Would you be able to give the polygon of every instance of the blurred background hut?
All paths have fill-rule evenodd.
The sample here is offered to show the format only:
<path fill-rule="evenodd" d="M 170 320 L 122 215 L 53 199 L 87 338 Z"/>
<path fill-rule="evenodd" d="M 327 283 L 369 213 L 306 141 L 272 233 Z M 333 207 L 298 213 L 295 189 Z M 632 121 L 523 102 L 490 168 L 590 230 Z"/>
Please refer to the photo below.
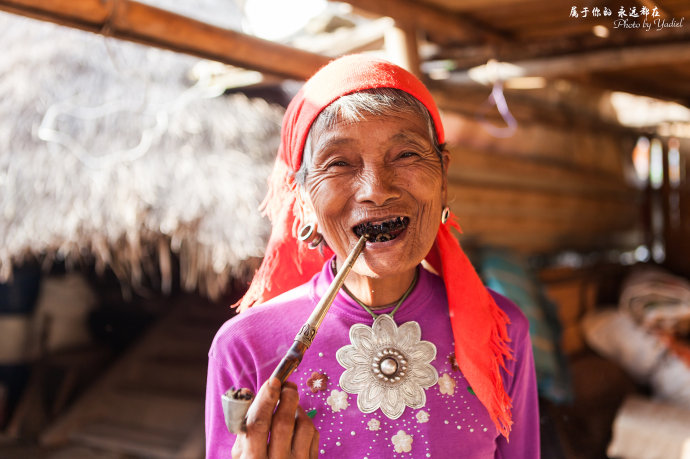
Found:
<path fill-rule="evenodd" d="M 1 40 L 7 45 L 0 62 L 1 83 L 0 200 L 0 343 L 3 409 L 0 421 L 15 437 L 36 435 L 85 385 L 145 328 L 185 301 L 191 309 L 205 300 L 222 303 L 196 349 L 200 365 L 193 370 L 197 398 L 203 395 L 203 362 L 213 327 L 230 314 L 229 287 L 247 281 L 260 261 L 270 228 L 257 210 L 266 190 L 266 179 L 277 149 L 283 108 L 260 98 L 250 98 L 240 93 L 226 96 L 221 64 L 4 13 L 0 17 Z M 46 396 L 63 400 L 45 407 L 36 401 Z M 176 301 L 181 292 L 193 292 L 193 296 Z M 46 392 L 46 385 L 55 384 L 58 391 Z M 30 420 L 44 410 L 42 421 Z"/>
<path fill-rule="evenodd" d="M 203 397 L 205 353 L 216 327 L 233 313 L 228 306 L 240 295 L 262 254 L 269 226 L 257 211 L 277 146 L 282 109 L 301 82 L 332 57 L 352 52 L 370 52 L 390 59 L 418 74 L 428 84 L 441 108 L 451 156 L 449 195 L 464 230 L 460 239 L 488 284 L 514 299 L 529 316 L 542 398 L 542 457 L 649 457 L 682 457 L 682 444 L 690 435 L 682 428 L 690 397 L 665 381 L 686 381 L 690 261 L 690 187 L 687 176 L 690 141 L 690 5 L 682 0 L 632 0 L 571 3 L 536 0 L 445 1 L 435 0 L 268 2 L 85 0 L 72 1 L 0 0 L 0 31 L 6 50 L 0 58 L 0 299 L 0 427 L 0 457 L 203 457 Z M 630 354 L 650 356 L 645 372 L 617 356 Z M 664 448 L 644 434 L 664 425 Z M 630 342 L 646 343 L 664 354 L 631 348 Z M 630 395 L 662 398 L 662 404 Z M 639 275 L 638 267 L 662 270 Z"/>
<path fill-rule="evenodd" d="M 145 277 L 160 280 L 162 291 L 170 293 L 172 281 L 171 251 L 181 260 L 181 284 L 217 299 L 231 277 L 245 278 L 262 254 L 268 227 L 256 210 L 265 192 L 265 183 L 278 143 L 282 109 L 261 100 L 238 95 L 222 97 L 225 87 L 214 72 L 214 64 L 177 53 L 116 40 L 3 14 L 3 42 L 10 44 L 2 59 L 2 145 L 3 178 L 0 282 L 11 278 L 12 268 L 32 256 L 48 265 L 57 259 L 73 267 L 91 256 L 98 272 L 111 268 L 126 289 L 141 287 Z"/>

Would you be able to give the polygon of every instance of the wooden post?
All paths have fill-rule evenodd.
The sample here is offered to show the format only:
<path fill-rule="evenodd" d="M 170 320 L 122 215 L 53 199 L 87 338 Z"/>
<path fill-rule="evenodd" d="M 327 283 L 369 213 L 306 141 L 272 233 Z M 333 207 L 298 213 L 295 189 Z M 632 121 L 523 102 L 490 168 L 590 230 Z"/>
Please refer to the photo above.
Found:
<path fill-rule="evenodd" d="M 386 52 L 387 56 L 391 61 L 413 73 L 418 77 L 421 77 L 420 62 L 416 32 L 412 27 L 397 25 L 390 28 L 385 32 L 384 39 Z"/>

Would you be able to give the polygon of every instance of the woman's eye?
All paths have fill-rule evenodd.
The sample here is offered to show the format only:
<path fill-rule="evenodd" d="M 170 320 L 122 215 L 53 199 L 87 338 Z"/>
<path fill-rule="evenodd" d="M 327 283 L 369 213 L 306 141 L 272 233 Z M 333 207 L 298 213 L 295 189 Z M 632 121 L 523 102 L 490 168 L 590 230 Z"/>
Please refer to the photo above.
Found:
<path fill-rule="evenodd" d="M 419 155 L 419 154 L 413 151 L 405 151 L 399 155 L 399 158 L 405 158 L 418 157 Z"/>
<path fill-rule="evenodd" d="M 328 169 L 334 167 L 344 167 L 348 165 L 348 164 L 346 161 L 342 160 L 337 160 L 328 164 L 326 168 Z"/>

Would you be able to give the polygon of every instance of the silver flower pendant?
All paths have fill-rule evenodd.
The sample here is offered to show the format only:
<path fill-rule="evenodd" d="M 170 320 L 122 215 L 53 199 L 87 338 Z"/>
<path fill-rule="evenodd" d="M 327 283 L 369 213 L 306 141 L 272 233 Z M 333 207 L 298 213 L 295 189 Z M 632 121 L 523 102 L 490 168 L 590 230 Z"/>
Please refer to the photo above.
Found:
<path fill-rule="evenodd" d="M 371 327 L 363 324 L 356 324 L 351 327 L 349 333 L 351 344 L 343 346 L 336 353 L 337 360 L 346 370 L 340 377 L 339 385 L 346 392 L 357 395 L 357 406 L 362 413 L 370 413 L 380 408 L 385 415 L 391 419 L 396 419 L 402 415 L 406 406 L 414 409 L 423 407 L 426 401 L 425 389 L 437 383 L 439 374 L 430 363 L 436 356 L 436 346 L 430 342 L 421 340 L 421 330 L 417 321 L 409 321 L 398 327 L 389 315 L 383 314 L 376 318 Z"/>

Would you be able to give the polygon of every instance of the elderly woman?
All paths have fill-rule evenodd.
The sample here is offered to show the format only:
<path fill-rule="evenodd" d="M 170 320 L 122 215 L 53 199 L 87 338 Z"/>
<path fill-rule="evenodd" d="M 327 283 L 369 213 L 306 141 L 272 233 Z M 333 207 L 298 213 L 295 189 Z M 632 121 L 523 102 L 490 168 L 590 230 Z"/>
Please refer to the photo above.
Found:
<path fill-rule="evenodd" d="M 385 457 L 534 458 L 539 456 L 539 421 L 533 361 L 527 321 L 514 304 L 484 287 L 449 229 L 453 223 L 447 205 L 447 172 L 450 154 L 443 148 L 444 134 L 438 111 L 428 90 L 414 75 L 386 61 L 356 55 L 339 58 L 315 73 L 290 104 L 283 120 L 282 141 L 265 205 L 274 227 L 264 261 L 240 307 L 255 306 L 223 325 L 210 348 L 206 405 L 207 457 L 237 457 Z M 332 305 L 302 363 L 283 386 L 271 374 L 362 233 L 369 239 Z M 231 387 L 247 387 L 258 393 L 248 415 L 246 434 L 230 435 L 225 427 L 220 396 Z"/>

